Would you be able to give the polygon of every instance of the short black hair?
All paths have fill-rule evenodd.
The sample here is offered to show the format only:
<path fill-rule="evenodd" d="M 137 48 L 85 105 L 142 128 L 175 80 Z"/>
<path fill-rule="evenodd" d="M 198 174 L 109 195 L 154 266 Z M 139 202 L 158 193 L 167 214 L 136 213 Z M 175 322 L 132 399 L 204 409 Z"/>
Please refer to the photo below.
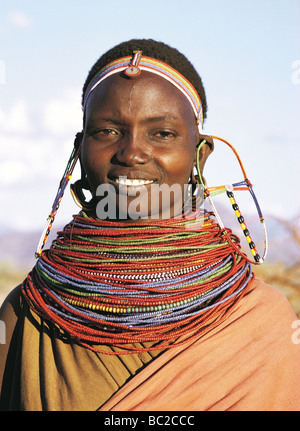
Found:
<path fill-rule="evenodd" d="M 171 47 L 165 43 L 156 41 L 152 39 L 131 39 L 131 40 L 118 44 L 109 50 L 100 57 L 91 69 L 84 84 L 82 94 L 82 106 L 87 87 L 96 74 L 100 70 L 109 63 L 114 60 L 126 56 L 131 56 L 135 50 L 142 50 L 145 56 L 151 57 L 166 63 L 182 74 L 194 87 L 198 93 L 202 102 L 203 114 L 203 119 L 206 119 L 207 107 L 206 94 L 200 77 L 195 68 L 187 58 L 175 48 Z"/>

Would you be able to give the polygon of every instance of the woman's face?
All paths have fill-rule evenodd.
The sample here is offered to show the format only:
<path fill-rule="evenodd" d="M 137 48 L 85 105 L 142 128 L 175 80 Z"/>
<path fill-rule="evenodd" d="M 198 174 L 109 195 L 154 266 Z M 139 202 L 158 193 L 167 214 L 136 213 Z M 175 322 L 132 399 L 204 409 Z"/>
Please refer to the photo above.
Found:
<path fill-rule="evenodd" d="M 116 203 L 117 211 L 128 212 L 128 208 L 139 202 L 139 208 L 135 208 L 142 218 L 161 218 L 165 207 L 169 205 L 170 216 L 176 215 L 178 200 L 183 198 L 184 187 L 188 182 L 195 162 L 196 146 L 200 139 L 193 110 L 187 99 L 179 90 L 166 80 L 143 70 L 137 78 L 128 79 L 116 74 L 107 78 L 91 93 L 86 108 L 84 133 L 82 145 L 81 159 L 93 196 L 97 194 L 98 185 L 109 184 L 116 193 Z M 174 185 L 181 187 L 182 193 L 171 194 L 170 203 L 165 199 L 158 203 L 152 193 L 160 187 L 169 188 Z"/>

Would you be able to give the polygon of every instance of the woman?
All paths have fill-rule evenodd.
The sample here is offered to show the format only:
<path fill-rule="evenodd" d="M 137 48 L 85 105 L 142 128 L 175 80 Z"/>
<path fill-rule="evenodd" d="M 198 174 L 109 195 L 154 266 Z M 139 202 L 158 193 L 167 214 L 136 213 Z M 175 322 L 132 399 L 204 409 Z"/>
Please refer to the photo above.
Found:
<path fill-rule="evenodd" d="M 76 136 L 74 148 L 37 253 L 37 264 L 22 285 L 14 290 L 1 308 L 1 319 L 6 325 L 6 344 L 1 346 L 1 409 L 7 410 L 295 410 L 300 408 L 299 345 L 292 342 L 292 322 L 297 318 L 283 295 L 254 277 L 249 261 L 241 251 L 238 238 L 214 220 L 213 215 L 202 210 L 201 184 L 204 188 L 204 197 L 210 198 L 211 190 L 206 187 L 202 174 L 205 162 L 213 148 L 213 139 L 202 134 L 202 123 L 206 116 L 206 99 L 201 79 L 185 57 L 169 46 L 150 40 L 133 40 L 121 44 L 104 54 L 90 71 L 83 89 L 84 130 Z M 82 175 L 71 189 L 82 210 L 58 236 L 48 251 L 43 248 L 64 190 L 77 158 L 80 160 Z M 236 212 L 256 263 L 261 260 L 234 199 L 231 187 L 225 189 Z M 82 189 L 90 190 L 92 197 L 87 201 Z M 250 183 L 245 180 L 242 186 L 252 191 Z"/>

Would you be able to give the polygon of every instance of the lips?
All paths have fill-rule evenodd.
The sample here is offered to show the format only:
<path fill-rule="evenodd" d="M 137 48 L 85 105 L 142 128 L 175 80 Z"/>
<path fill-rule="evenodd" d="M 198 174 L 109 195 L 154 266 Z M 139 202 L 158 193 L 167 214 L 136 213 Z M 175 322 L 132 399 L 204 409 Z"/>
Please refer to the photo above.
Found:
<path fill-rule="evenodd" d="M 145 185 L 151 184 L 155 181 L 151 180 L 135 179 L 131 179 L 124 177 L 120 177 L 115 179 L 115 182 L 120 185 L 125 186 L 135 187 Z"/>
<path fill-rule="evenodd" d="M 158 183 L 156 178 L 151 178 L 150 175 L 140 172 L 133 172 L 125 173 L 120 173 L 114 174 L 109 174 L 108 179 L 109 177 L 109 181 L 117 186 L 136 187 L 146 186 L 154 183 Z"/>

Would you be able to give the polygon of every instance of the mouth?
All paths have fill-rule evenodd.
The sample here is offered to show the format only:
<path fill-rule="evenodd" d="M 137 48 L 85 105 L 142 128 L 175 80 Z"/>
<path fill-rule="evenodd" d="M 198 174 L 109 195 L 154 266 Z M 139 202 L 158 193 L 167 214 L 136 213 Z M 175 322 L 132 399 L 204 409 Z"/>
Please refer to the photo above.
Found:
<path fill-rule="evenodd" d="M 139 187 L 145 185 L 153 184 L 155 182 L 154 180 L 140 179 L 130 179 L 126 177 L 118 177 L 113 180 L 115 183 L 121 186 L 134 187 Z"/>
<path fill-rule="evenodd" d="M 126 175 L 121 175 L 117 177 L 111 176 L 109 181 L 115 188 L 118 194 L 130 196 L 136 196 L 137 193 L 143 193 L 147 191 L 148 194 L 148 188 L 153 184 L 158 182 L 154 179 L 146 178 L 142 178 L 141 175 L 133 177 L 131 174 L 129 179 Z"/>
<path fill-rule="evenodd" d="M 148 188 L 151 184 L 158 183 L 158 179 L 149 173 L 141 171 L 116 171 L 108 174 L 108 181 L 118 189 L 126 189 L 137 190 L 140 188 L 147 186 Z"/>

